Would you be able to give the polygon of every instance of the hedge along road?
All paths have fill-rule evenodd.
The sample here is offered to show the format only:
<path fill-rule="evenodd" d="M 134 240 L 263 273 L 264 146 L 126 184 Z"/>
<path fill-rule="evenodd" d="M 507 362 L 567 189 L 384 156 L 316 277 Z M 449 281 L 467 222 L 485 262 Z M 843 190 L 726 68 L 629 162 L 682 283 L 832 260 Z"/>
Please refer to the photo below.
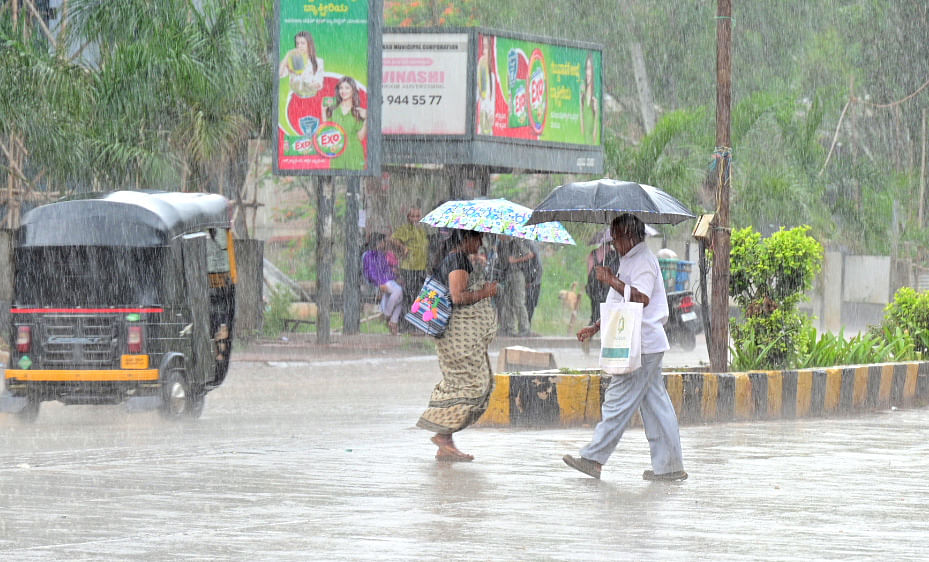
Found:
<path fill-rule="evenodd" d="M 929 530 L 925 509 L 929 496 L 925 480 L 929 409 L 882 411 L 859 417 L 732 423 L 681 428 L 689 480 L 673 484 L 644 482 L 640 475 L 648 466 L 647 443 L 640 427 L 630 429 L 598 482 L 562 465 L 561 455 L 574 452 L 590 438 L 591 428 L 536 430 L 472 428 L 457 437 L 461 448 L 477 456 L 472 464 L 437 465 L 428 434 L 413 426 L 440 374 L 434 356 L 282 363 L 234 362 L 227 384 L 209 395 L 203 418 L 193 423 L 169 424 L 153 413 L 127 413 L 119 407 L 64 406 L 46 403 L 35 425 L 22 425 L 0 416 L 0 558 L 14 560 L 81 559 L 360 559 L 760 559 L 857 558 L 922 559 Z"/>

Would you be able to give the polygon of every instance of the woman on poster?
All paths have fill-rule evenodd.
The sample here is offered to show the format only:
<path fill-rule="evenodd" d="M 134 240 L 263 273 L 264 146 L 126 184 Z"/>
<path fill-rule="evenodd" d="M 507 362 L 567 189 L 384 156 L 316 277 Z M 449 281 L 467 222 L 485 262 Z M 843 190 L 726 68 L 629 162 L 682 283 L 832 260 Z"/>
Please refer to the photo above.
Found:
<path fill-rule="evenodd" d="M 492 134 L 495 111 L 496 67 L 493 46 L 493 37 L 489 35 L 481 35 L 481 49 L 477 65 L 477 85 L 478 89 L 477 96 L 477 134 Z"/>
<path fill-rule="evenodd" d="M 595 86 L 594 79 L 594 67 L 592 57 L 592 53 L 588 52 L 585 65 L 585 74 L 580 99 L 580 119 L 581 133 L 584 140 L 587 144 L 599 144 L 599 109 L 598 105 L 599 101 L 594 90 Z"/>
<path fill-rule="evenodd" d="M 326 119 L 340 126 L 346 134 L 344 152 L 330 160 L 330 168 L 360 170 L 365 168 L 365 157 L 363 143 L 366 138 L 367 130 L 366 109 L 361 106 L 361 98 L 357 84 L 354 79 L 348 76 L 343 76 L 336 85 L 337 102 L 326 109 Z"/>
<path fill-rule="evenodd" d="M 279 78 L 289 78 L 289 87 L 292 92 L 287 109 L 288 120 L 298 131 L 307 136 L 312 136 L 319 123 L 321 112 L 321 96 L 317 96 L 324 86 L 324 61 L 316 55 L 315 41 L 309 31 L 299 31 L 294 38 L 295 48 L 289 51 L 279 65 Z M 308 116 L 314 119 L 305 120 Z"/>

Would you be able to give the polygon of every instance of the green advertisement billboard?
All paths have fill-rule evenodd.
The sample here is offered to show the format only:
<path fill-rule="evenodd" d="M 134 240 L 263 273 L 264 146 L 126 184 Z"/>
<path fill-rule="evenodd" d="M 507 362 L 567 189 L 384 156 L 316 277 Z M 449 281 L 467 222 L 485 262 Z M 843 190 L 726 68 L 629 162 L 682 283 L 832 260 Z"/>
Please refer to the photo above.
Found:
<path fill-rule="evenodd" d="M 278 63 L 275 76 L 275 111 L 277 126 L 275 174 L 370 175 L 379 174 L 380 103 L 368 103 L 380 99 L 380 22 L 381 4 L 379 0 L 276 0 Z"/>
<path fill-rule="evenodd" d="M 601 145 L 602 93 L 601 69 L 602 53 L 599 49 L 572 47 L 482 33 L 478 37 L 476 69 L 475 133 L 479 135 L 595 146 Z"/>

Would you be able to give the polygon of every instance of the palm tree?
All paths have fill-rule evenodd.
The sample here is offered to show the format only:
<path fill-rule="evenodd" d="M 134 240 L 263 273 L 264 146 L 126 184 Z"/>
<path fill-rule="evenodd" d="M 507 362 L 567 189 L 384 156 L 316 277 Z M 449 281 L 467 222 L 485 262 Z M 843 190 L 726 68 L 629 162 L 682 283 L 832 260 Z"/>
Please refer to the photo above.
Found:
<path fill-rule="evenodd" d="M 10 3 L 0 6 L 0 68 L 5 69 L 0 75 L 0 179 L 4 179 L 1 197 L 6 206 L 5 227 L 17 227 L 22 203 L 46 199 L 43 194 L 47 185 L 64 185 L 67 179 L 78 177 L 87 147 L 84 141 L 83 124 L 89 105 L 91 77 L 80 67 L 55 54 L 56 42 L 43 21 L 35 17 L 42 12 L 25 12 L 25 6 Z M 15 12 L 17 17 L 6 17 Z"/>
<path fill-rule="evenodd" d="M 0 143 L 6 163 L 0 173 L 6 172 L 10 192 L 22 193 L 27 185 L 61 192 L 121 188 L 157 188 L 221 192 L 242 202 L 249 139 L 270 137 L 268 122 L 271 111 L 270 0 L 207 1 L 196 3 L 189 0 L 126 0 L 116 3 L 103 0 L 74 0 L 64 5 L 58 28 L 40 37 L 21 21 L 0 17 L 0 62 L 5 70 L 0 79 Z"/>

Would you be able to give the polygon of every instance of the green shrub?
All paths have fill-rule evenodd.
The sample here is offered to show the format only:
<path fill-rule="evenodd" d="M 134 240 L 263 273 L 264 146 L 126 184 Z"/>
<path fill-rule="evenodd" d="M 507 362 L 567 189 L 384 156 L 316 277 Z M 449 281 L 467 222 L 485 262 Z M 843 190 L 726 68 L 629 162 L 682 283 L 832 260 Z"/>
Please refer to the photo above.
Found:
<path fill-rule="evenodd" d="M 783 309 L 775 309 L 770 314 L 747 317 L 743 322 L 732 324 L 732 367 L 737 370 L 744 370 L 745 365 L 750 369 L 784 369 L 794 367 L 800 356 L 800 349 L 806 346 L 805 336 L 809 333 L 810 319 L 804 314 Z"/>
<path fill-rule="evenodd" d="M 917 360 L 921 357 L 915 350 L 913 338 L 902 329 L 886 327 L 857 335 L 847 340 L 842 329 L 837 335 L 825 331 L 817 337 L 815 328 L 809 326 L 805 339 L 805 344 L 800 350 L 796 368 L 807 368 L 826 367 L 838 365 L 855 365 L 899 361 Z"/>
<path fill-rule="evenodd" d="M 746 314 L 774 306 L 791 310 L 805 298 L 804 293 L 812 288 L 815 277 L 821 268 L 823 255 L 822 245 L 806 233 L 810 228 L 805 226 L 786 230 L 782 229 L 762 241 L 761 236 L 750 227 L 734 230 L 732 234 L 732 247 L 730 257 L 730 292 Z"/>
<path fill-rule="evenodd" d="M 769 354 L 776 343 L 777 345 L 777 340 L 762 342 L 762 338 L 757 336 L 754 331 L 747 330 L 738 337 L 739 346 L 730 346 L 730 353 L 731 359 L 730 368 L 735 371 L 749 371 L 760 370 L 769 368 Z"/>
<path fill-rule="evenodd" d="M 837 335 L 830 332 L 824 332 L 817 337 L 817 329 L 810 324 L 806 328 L 803 340 L 804 344 L 798 350 L 799 357 L 796 365 L 799 368 L 808 368 L 821 367 L 841 364 L 842 359 L 845 354 L 846 341 L 843 328 Z"/>
<path fill-rule="evenodd" d="M 781 230 L 765 240 L 750 228 L 733 231 L 732 242 L 730 292 L 744 312 L 744 321 L 731 323 L 733 345 L 730 349 L 733 369 L 742 370 L 808 368 L 918 360 L 925 356 L 929 347 L 929 292 L 918 293 L 911 288 L 901 288 L 885 310 L 884 320 L 880 326 L 847 339 L 844 332 L 818 334 L 807 316 L 796 312 L 796 305 L 804 298 L 821 266 L 823 250 L 819 243 L 807 235 L 808 227 Z"/>
<path fill-rule="evenodd" d="M 925 351 L 918 349 L 917 345 L 912 333 L 899 327 L 888 327 L 881 327 L 881 333 L 883 344 L 881 348 L 889 353 L 889 358 L 884 361 L 905 361 L 922 360 L 925 356 Z"/>
<path fill-rule="evenodd" d="M 823 252 L 821 244 L 807 234 L 809 227 L 798 227 L 788 230 L 782 229 L 765 239 L 748 227 L 733 231 L 730 258 L 730 293 L 742 309 L 744 321 L 731 320 L 733 369 L 750 364 L 752 369 L 779 369 L 793 367 L 800 359 L 802 350 L 810 345 L 810 322 L 808 316 L 796 312 L 796 307 L 805 297 L 821 267 Z"/>
<path fill-rule="evenodd" d="M 265 311 L 262 331 L 264 335 L 275 337 L 283 330 L 283 321 L 289 317 L 289 310 L 290 306 L 295 300 L 295 296 L 291 290 L 282 286 L 271 288 L 267 307 Z"/>
<path fill-rule="evenodd" d="M 881 326 L 881 330 L 900 330 L 910 336 L 913 340 L 915 351 L 921 354 L 929 353 L 929 291 L 919 292 L 909 287 L 903 287 L 896 292 L 893 301 L 886 306 Z"/>

